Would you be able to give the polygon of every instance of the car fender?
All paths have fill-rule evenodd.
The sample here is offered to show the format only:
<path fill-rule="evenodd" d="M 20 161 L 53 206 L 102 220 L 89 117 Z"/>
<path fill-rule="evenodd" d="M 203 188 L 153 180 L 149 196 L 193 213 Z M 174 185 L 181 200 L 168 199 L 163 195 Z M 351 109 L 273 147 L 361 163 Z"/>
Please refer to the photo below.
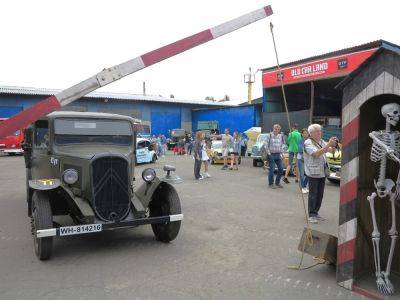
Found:
<path fill-rule="evenodd" d="M 149 205 L 153 197 L 159 188 L 166 186 L 167 186 L 174 189 L 174 187 L 170 184 L 166 182 L 161 180 L 157 177 L 151 182 L 149 183 L 144 183 L 141 185 L 139 187 L 135 192 L 135 195 L 146 209 Z"/>

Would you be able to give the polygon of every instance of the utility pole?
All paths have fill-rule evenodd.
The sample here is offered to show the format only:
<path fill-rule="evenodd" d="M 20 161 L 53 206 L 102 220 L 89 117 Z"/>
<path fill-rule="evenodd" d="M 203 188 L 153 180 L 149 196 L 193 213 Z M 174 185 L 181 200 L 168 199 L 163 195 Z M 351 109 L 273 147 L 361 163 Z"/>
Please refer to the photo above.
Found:
<path fill-rule="evenodd" d="M 251 70 L 251 67 L 249 67 L 249 73 L 245 74 L 244 75 L 244 84 L 245 82 L 248 86 L 248 103 L 251 104 L 252 102 L 252 86 L 255 81 L 255 73 L 253 74 Z"/>

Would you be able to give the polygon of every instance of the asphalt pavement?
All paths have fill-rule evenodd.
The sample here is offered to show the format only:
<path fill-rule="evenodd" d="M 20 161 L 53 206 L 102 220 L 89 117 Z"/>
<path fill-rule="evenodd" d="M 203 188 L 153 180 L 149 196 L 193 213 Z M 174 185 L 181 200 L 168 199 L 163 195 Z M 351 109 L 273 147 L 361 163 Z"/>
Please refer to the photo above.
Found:
<path fill-rule="evenodd" d="M 268 190 L 266 172 L 261 168 L 254 168 L 250 159 L 244 159 L 238 171 L 222 171 L 220 166 L 211 166 L 210 172 L 213 177 L 202 181 L 194 181 L 193 176 L 193 159 L 188 156 L 177 156 L 169 155 L 152 165 L 141 165 L 135 169 L 139 183 L 142 169 L 153 166 L 160 177 L 165 175 L 161 167 L 166 163 L 174 165 L 185 182 L 175 185 L 181 200 L 184 219 L 179 237 L 168 245 L 155 241 L 151 228 L 146 226 L 128 230 L 107 232 L 91 235 L 66 237 L 55 240 L 52 258 L 48 261 L 38 261 L 34 253 L 25 197 L 25 171 L 22 157 L 0 157 L 0 299 L 356 299 L 363 298 L 336 285 L 335 270 L 332 266 L 322 265 L 303 271 L 290 270 L 288 266 L 297 265 L 300 258 L 297 248 L 304 224 L 304 213 L 297 185 L 293 182 L 282 189 Z M 312 227 L 326 233 L 337 234 L 339 198 L 339 187 L 327 182 L 324 201 L 320 212 L 327 220 Z M 311 257 L 305 256 L 304 266 L 315 263 Z"/>

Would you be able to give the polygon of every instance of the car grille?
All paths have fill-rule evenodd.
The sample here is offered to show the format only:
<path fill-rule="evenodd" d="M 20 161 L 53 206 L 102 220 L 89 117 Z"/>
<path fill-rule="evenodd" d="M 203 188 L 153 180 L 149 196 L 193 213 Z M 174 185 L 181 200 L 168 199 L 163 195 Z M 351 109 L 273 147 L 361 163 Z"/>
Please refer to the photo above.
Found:
<path fill-rule="evenodd" d="M 128 168 L 128 163 L 125 158 L 117 156 L 103 156 L 94 159 L 91 165 L 92 179 L 93 206 L 98 217 L 106 221 L 118 221 L 124 218 L 129 213 L 130 203 L 129 181 Z"/>

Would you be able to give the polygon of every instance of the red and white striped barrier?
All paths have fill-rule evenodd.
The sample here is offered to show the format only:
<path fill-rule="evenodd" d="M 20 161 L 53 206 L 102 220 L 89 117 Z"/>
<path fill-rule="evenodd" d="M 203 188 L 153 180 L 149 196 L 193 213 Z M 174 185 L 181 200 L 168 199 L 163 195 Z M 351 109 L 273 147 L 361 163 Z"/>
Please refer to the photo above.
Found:
<path fill-rule="evenodd" d="M 55 95 L 45 99 L 28 109 L 2 122 L 0 126 L 0 138 L 5 136 L 19 129 L 27 126 L 41 117 L 49 113 L 78 99 L 95 90 L 149 66 L 202 44 L 234 31 L 269 16 L 273 13 L 271 6 L 267 6 L 222 24 L 198 33 L 175 42 L 152 51 L 133 59 L 113 67 L 106 69 L 99 73 Z"/>

